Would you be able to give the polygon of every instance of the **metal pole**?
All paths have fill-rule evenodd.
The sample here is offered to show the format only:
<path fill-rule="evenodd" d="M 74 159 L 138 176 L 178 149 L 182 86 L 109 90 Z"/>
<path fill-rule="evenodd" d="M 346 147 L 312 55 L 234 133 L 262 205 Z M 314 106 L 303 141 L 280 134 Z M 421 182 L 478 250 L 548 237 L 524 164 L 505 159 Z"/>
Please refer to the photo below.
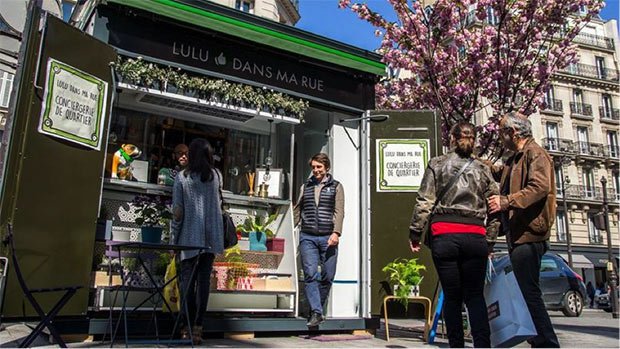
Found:
<path fill-rule="evenodd" d="M 612 308 L 612 318 L 618 318 L 618 301 L 616 292 L 617 280 L 617 276 L 615 272 L 615 263 L 613 262 L 613 258 L 611 232 L 609 227 L 608 206 L 606 186 L 607 181 L 604 175 L 600 180 L 602 185 L 603 195 L 603 208 L 604 222 L 607 238 L 608 259 L 607 266 L 607 271 L 609 275 L 610 292 L 609 296 Z"/>
<path fill-rule="evenodd" d="M 571 269 L 573 268 L 572 243 L 568 220 L 568 211 L 567 206 L 566 193 L 565 182 L 569 181 L 569 178 L 564 176 L 562 163 L 560 163 L 560 174 L 562 182 L 561 185 L 563 206 L 564 212 L 564 221 L 566 236 L 567 253 L 568 257 L 568 263 Z"/>

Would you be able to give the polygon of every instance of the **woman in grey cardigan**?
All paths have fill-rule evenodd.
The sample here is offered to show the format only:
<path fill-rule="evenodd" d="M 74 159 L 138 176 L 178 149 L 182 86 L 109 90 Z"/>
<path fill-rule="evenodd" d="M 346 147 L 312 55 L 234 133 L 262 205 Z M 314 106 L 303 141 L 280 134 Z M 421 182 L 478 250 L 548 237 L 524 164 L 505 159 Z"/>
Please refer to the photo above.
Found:
<path fill-rule="evenodd" d="M 197 250 L 182 251 L 179 256 L 180 262 L 180 280 L 182 293 L 185 293 L 190 323 L 192 330 L 192 340 L 195 345 L 201 343 L 202 324 L 208 301 L 211 275 L 215 255 L 223 252 L 223 225 L 219 191 L 220 181 L 213 163 L 213 149 L 207 140 L 200 138 L 191 142 L 189 149 L 189 162 L 186 169 L 177 175 L 173 187 L 173 220 L 171 226 L 172 241 L 178 245 L 196 246 Z M 185 328 L 181 335 L 188 339 L 188 328 Z M 192 276 L 195 265 L 196 268 Z"/>

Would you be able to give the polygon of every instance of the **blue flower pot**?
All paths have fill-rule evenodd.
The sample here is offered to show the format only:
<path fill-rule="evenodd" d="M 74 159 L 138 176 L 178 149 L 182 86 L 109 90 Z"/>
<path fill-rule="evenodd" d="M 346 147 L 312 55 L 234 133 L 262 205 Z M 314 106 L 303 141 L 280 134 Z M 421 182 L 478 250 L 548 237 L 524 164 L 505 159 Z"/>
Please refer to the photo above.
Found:
<path fill-rule="evenodd" d="M 266 242 L 267 241 L 266 234 L 263 232 L 250 232 L 249 234 L 250 250 L 253 251 L 267 251 Z"/>
<path fill-rule="evenodd" d="M 142 226 L 141 228 L 141 232 L 142 242 L 153 243 L 160 243 L 162 235 L 163 227 L 157 226 Z"/>

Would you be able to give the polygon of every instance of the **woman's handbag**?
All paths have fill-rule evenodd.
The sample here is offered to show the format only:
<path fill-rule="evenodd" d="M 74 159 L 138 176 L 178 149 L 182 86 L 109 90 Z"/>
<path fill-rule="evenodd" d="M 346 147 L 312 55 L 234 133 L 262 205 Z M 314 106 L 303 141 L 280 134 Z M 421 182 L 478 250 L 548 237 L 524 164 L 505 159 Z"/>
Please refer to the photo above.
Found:
<path fill-rule="evenodd" d="M 221 187 L 219 184 L 218 186 L 220 197 L 221 208 L 223 224 L 224 249 L 228 249 L 238 244 L 238 238 L 236 232 L 236 227 L 229 213 L 225 211 L 223 203 L 223 197 Z M 218 179 L 221 183 L 221 178 L 219 173 L 217 170 Z"/>
<path fill-rule="evenodd" d="M 224 234 L 224 248 L 227 249 L 234 246 L 238 244 L 238 238 L 236 232 L 236 228 L 230 215 L 230 214 L 222 209 L 223 226 Z"/>

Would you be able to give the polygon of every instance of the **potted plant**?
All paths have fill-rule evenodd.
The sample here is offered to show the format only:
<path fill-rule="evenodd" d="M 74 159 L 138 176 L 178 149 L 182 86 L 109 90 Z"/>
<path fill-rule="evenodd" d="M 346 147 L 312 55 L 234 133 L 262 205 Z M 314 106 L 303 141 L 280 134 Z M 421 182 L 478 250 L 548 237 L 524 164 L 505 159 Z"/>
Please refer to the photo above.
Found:
<path fill-rule="evenodd" d="M 138 195 L 131 201 L 134 208 L 134 212 L 137 216 L 134 222 L 141 227 L 142 242 L 160 243 L 162 238 L 162 233 L 165 227 L 167 227 L 170 219 L 172 218 L 172 214 L 169 201 L 158 195 Z"/>
<path fill-rule="evenodd" d="M 266 241 L 267 243 L 267 237 L 274 237 L 275 233 L 267 227 L 276 219 L 277 215 L 273 214 L 268 216 L 262 214 L 258 214 L 253 217 L 247 217 L 244 222 L 244 223 L 237 226 L 237 230 L 247 234 L 249 238 L 251 251 L 267 251 Z"/>
<path fill-rule="evenodd" d="M 417 263 L 418 258 L 407 259 L 401 258 L 397 258 L 383 267 L 382 271 L 388 274 L 388 278 L 394 285 L 394 294 L 402 303 L 406 308 L 408 304 L 408 297 L 419 295 L 419 285 L 424 277 L 419 273 L 423 270 L 427 270 L 425 266 Z"/>

